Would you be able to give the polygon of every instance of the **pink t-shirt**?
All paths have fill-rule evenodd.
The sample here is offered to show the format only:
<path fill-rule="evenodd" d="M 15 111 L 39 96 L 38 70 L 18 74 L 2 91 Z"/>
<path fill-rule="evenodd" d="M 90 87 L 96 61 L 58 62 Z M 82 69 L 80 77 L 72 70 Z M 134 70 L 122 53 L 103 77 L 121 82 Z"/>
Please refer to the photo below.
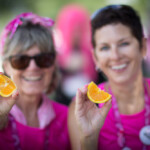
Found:
<path fill-rule="evenodd" d="M 67 107 L 61 104 L 57 103 L 53 101 L 49 101 L 51 102 L 51 106 L 55 115 L 48 125 L 49 137 L 49 149 L 52 150 L 70 150 L 70 144 L 68 132 L 67 123 L 67 117 L 68 111 Z M 19 137 L 21 146 L 21 150 L 42 150 L 45 148 L 44 147 L 46 127 L 44 128 L 40 128 L 30 127 L 15 120 L 17 126 L 17 130 Z M 12 132 L 11 124 L 9 121 L 8 127 L 0 131 L 0 150 L 15 150 L 14 146 L 14 142 L 12 136 L 13 135 Z"/>
<path fill-rule="evenodd" d="M 145 109 L 140 112 L 136 114 L 130 115 L 120 115 L 121 119 L 125 134 L 126 146 L 132 149 L 133 150 L 142 150 L 143 145 L 139 138 L 139 133 L 142 127 L 144 127 L 145 121 L 145 116 L 144 118 L 145 110 Z M 115 125 L 115 118 L 114 113 L 112 108 L 111 108 L 107 116 L 104 124 L 100 132 L 99 139 L 99 150 L 112 150 L 110 149 L 117 150 L 121 150 L 117 142 L 117 129 Z M 103 83 L 99 85 L 99 88 L 104 89 L 104 83 Z M 147 150 L 150 150 L 150 146 L 147 146 Z M 147 80 L 149 84 L 150 86 L 150 80 Z"/>

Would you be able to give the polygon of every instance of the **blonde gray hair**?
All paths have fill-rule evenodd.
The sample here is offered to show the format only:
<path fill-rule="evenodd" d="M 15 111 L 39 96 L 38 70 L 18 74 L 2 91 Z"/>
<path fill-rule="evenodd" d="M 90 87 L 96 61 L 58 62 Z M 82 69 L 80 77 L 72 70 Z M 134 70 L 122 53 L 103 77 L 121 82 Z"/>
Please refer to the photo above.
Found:
<path fill-rule="evenodd" d="M 2 58 L 2 64 L 3 64 L 5 60 L 11 56 L 16 54 L 20 54 L 26 51 L 36 45 L 40 50 L 42 52 L 49 52 L 56 53 L 53 40 L 52 33 L 51 29 L 48 29 L 38 24 L 33 24 L 29 22 L 27 22 L 22 25 L 18 27 L 15 33 L 11 39 L 9 39 L 9 35 L 7 38 L 4 47 L 4 52 Z M 52 81 L 49 86 L 47 91 L 45 92 L 49 93 L 54 90 L 57 84 L 57 73 L 58 75 L 57 67 L 55 67 L 55 69 L 53 73 L 53 77 Z"/>
<path fill-rule="evenodd" d="M 37 45 L 39 49 L 43 52 L 53 52 L 55 53 L 54 45 L 53 40 L 52 33 L 51 29 L 48 29 L 38 24 L 35 25 L 29 22 L 28 22 L 18 27 L 18 28 L 15 33 L 11 39 L 9 39 L 9 35 L 4 46 L 4 52 L 3 57 L 4 59 L 9 57 L 10 56 L 15 53 L 22 53 L 30 48 L 35 45 Z"/>

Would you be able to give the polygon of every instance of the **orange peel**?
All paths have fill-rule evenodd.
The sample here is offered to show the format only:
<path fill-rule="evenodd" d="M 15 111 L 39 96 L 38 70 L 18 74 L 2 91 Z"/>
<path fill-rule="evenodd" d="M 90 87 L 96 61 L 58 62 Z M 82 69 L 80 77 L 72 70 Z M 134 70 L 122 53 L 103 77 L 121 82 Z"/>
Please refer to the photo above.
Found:
<path fill-rule="evenodd" d="M 89 99 L 90 100 L 95 103 L 102 103 L 106 102 L 111 99 L 111 95 L 103 90 L 102 90 L 99 88 L 98 87 L 93 81 L 89 83 L 88 88 L 87 95 Z"/>
<path fill-rule="evenodd" d="M 2 74 L 0 74 L 0 95 L 4 97 L 10 97 L 8 96 L 12 95 L 13 92 L 17 89 L 15 83 L 8 77 Z"/>

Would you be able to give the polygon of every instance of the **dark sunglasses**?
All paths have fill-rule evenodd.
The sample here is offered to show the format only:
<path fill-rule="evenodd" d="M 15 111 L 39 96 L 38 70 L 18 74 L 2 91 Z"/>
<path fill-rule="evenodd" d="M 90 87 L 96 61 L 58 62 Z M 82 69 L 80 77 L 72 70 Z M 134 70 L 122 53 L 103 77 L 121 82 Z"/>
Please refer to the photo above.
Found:
<path fill-rule="evenodd" d="M 33 56 L 23 55 L 19 55 L 11 56 L 8 58 L 10 62 L 12 67 L 16 69 L 21 70 L 26 69 L 29 65 L 31 59 L 34 59 L 35 62 L 38 67 L 42 68 L 46 68 L 50 67 L 54 64 L 55 58 L 55 53 L 41 53 Z"/>
<path fill-rule="evenodd" d="M 119 9 L 124 6 L 120 5 L 108 5 L 108 6 L 101 8 L 95 11 L 91 16 L 91 20 L 92 20 L 99 14 L 103 11 L 108 9 L 112 9 L 116 10 L 114 9 Z"/>

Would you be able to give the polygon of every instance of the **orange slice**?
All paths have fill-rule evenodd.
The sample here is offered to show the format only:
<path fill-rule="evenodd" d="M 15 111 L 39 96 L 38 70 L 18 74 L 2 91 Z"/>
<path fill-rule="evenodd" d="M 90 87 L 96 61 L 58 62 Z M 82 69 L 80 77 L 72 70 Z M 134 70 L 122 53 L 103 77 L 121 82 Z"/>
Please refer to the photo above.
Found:
<path fill-rule="evenodd" d="M 111 95 L 108 93 L 104 91 L 97 87 L 97 85 L 92 81 L 88 86 L 88 88 L 87 95 L 90 100 L 95 103 L 103 103 L 107 101 L 111 98 Z"/>
<path fill-rule="evenodd" d="M 0 74 L 0 95 L 4 97 L 9 97 L 14 91 L 15 89 L 16 91 L 16 86 L 12 80 L 6 76 L 2 74 Z"/>

